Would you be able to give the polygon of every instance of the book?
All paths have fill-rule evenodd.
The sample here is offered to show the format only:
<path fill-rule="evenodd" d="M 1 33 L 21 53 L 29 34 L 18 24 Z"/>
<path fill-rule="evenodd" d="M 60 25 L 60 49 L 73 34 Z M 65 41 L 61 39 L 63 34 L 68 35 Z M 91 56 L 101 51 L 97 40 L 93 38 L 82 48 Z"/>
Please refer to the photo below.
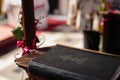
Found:
<path fill-rule="evenodd" d="M 109 54 L 95 51 L 79 49 L 66 46 L 60 45 L 56 45 L 56 46 L 48 51 L 44 54 L 38 56 L 32 60 L 30 61 L 29 65 L 28 70 L 31 76 L 32 75 L 38 77 L 43 76 L 47 78 L 49 79 L 47 80 L 118 80 L 120 73 L 120 57 L 116 55 Z"/>

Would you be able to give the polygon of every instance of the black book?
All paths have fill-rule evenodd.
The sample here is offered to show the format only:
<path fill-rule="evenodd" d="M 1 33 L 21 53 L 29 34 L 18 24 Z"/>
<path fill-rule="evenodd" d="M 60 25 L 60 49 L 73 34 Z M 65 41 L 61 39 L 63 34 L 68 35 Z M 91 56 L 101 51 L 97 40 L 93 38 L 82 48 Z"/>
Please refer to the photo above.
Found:
<path fill-rule="evenodd" d="M 120 57 L 115 55 L 103 53 L 88 50 L 78 49 L 70 47 L 60 45 L 56 45 L 55 47 L 46 52 L 46 53 L 39 56 L 33 59 L 29 64 L 29 65 L 28 69 L 30 74 L 37 77 L 43 76 L 46 77 L 51 80 L 119 80 L 118 78 L 120 74 Z"/>

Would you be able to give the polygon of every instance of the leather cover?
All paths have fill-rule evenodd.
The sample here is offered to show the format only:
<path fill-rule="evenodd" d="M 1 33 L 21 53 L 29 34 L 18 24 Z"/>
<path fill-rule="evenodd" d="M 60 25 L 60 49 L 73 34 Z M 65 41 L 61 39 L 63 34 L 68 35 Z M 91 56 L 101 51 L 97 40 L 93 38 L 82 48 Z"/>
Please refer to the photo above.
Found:
<path fill-rule="evenodd" d="M 85 50 L 79 49 L 74 48 L 60 45 L 57 45 L 44 54 L 41 55 L 33 59 L 29 64 L 29 65 L 28 69 L 30 74 L 37 77 L 43 76 L 46 77 L 51 80 L 117 80 L 118 77 L 120 73 L 120 66 L 119 68 L 120 62 L 120 57 L 118 56 L 113 55 L 109 54 L 103 54 L 98 52 L 94 52 L 89 50 Z"/>

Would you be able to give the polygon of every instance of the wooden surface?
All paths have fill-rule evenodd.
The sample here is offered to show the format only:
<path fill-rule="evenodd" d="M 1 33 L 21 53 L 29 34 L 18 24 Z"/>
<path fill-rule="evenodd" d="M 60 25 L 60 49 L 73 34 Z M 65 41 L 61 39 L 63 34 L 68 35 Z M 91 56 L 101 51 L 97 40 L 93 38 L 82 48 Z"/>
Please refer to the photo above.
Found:
<path fill-rule="evenodd" d="M 18 66 L 22 68 L 27 69 L 30 61 L 34 58 L 39 55 L 41 55 L 48 51 L 49 50 L 53 47 L 55 46 L 49 46 L 51 47 L 46 47 L 38 49 L 39 50 L 35 50 L 31 53 L 28 53 L 28 54 L 22 57 L 15 60 L 15 62 Z"/>
<path fill-rule="evenodd" d="M 15 60 L 15 62 L 18 66 L 19 67 L 25 70 L 28 75 L 30 80 L 49 80 L 43 77 L 40 77 L 38 78 L 35 76 L 30 75 L 28 71 L 29 62 L 34 58 L 38 56 L 43 54 L 55 46 L 49 46 L 51 47 L 46 47 L 35 50 L 31 53 L 26 54 L 28 55 L 22 56 L 22 57 Z"/>

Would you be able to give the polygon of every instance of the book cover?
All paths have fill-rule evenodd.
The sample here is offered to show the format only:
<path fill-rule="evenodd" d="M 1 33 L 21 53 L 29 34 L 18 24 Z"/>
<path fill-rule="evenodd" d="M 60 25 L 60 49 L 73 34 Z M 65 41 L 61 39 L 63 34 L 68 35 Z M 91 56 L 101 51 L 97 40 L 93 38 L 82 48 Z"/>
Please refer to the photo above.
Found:
<path fill-rule="evenodd" d="M 118 80 L 118 78 L 120 74 L 120 57 L 118 56 L 107 54 L 103 54 L 98 52 L 90 51 L 69 47 L 60 45 L 56 45 L 55 47 L 51 49 L 47 52 L 46 53 L 35 58 L 29 63 L 29 65 L 28 69 L 30 74 L 33 75 L 37 77 L 44 76 L 51 80 Z"/>

